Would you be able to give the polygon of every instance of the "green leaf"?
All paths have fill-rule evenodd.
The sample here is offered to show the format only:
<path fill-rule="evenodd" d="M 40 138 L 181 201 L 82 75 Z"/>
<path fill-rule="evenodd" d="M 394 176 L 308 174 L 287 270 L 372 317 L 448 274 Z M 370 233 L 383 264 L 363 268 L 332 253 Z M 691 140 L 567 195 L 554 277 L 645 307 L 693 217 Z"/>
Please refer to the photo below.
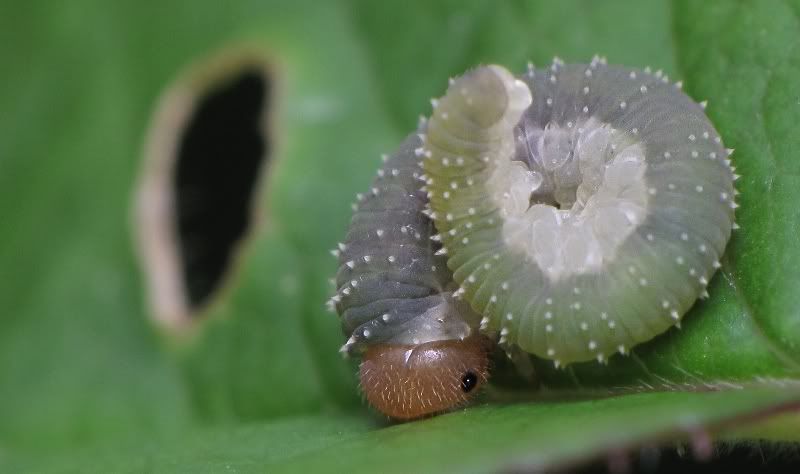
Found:
<path fill-rule="evenodd" d="M 773 417 L 755 426 L 744 423 L 798 406 L 800 372 L 800 272 L 797 137 L 793 127 L 800 119 L 799 2 L 612 1 L 608 2 L 373 2 L 365 1 L 232 3 L 223 6 L 215 2 L 108 3 L 87 0 L 80 5 L 29 2 L 5 5 L 0 20 L 3 86 L 0 90 L 0 452 L 0 470 L 196 471 L 445 470 L 487 471 L 565 465 L 648 443 L 672 442 L 704 435 L 736 440 L 759 438 L 797 441 L 797 417 Z M 380 423 L 359 401 L 352 362 L 343 361 L 336 352 L 343 341 L 337 318 L 323 310 L 335 264 L 327 252 L 345 234 L 353 195 L 366 188 L 383 152 L 389 152 L 429 109 L 428 98 L 443 93 L 447 78 L 481 62 L 497 62 L 521 71 L 528 59 L 543 65 L 555 54 L 570 62 L 586 61 L 596 52 L 615 63 L 662 68 L 697 100 L 709 99 L 708 114 L 721 133 L 741 174 L 737 230 L 710 289 L 711 299 L 696 304 L 682 326 L 608 364 L 581 364 L 564 371 L 536 362 L 542 388 L 494 389 L 479 406 L 428 420 L 394 426 Z M 132 242 L 131 197 L 138 178 L 145 130 L 159 93 L 191 62 L 242 43 L 256 46 L 279 68 L 280 87 L 275 114 L 277 147 L 259 209 L 265 223 L 253 232 L 231 281 L 194 337 L 177 341 L 150 323 L 143 279 Z"/>
<path fill-rule="evenodd" d="M 90 464 L 96 471 L 133 472 L 217 472 L 225 470 L 240 472 L 387 472 L 484 472 L 501 470 L 536 471 L 544 468 L 567 467 L 592 456 L 619 455 L 632 446 L 665 442 L 688 443 L 697 456 L 704 456 L 708 439 L 721 429 L 736 423 L 743 413 L 754 418 L 790 409 L 800 392 L 796 385 L 792 390 L 753 389 L 712 393 L 668 392 L 639 394 L 607 399 L 480 406 L 423 421 L 380 428 L 358 416 L 310 416 L 235 427 L 227 426 L 199 430 L 179 440 L 160 440 L 145 447 L 113 446 L 12 466 L 19 469 L 38 469 L 41 464 L 52 465 L 58 460 L 59 470 L 78 470 Z M 789 439 L 798 439 L 796 430 Z"/>
<path fill-rule="evenodd" d="M 682 14 L 676 25 L 682 51 L 682 68 L 689 72 L 697 94 L 710 99 L 710 117 L 728 132 L 728 146 L 735 147 L 734 161 L 740 174 L 741 206 L 737 213 L 742 230 L 729 248 L 727 268 L 732 275 L 732 286 L 743 310 L 760 329 L 781 357 L 792 360 L 795 369 L 800 361 L 800 319 L 798 287 L 800 283 L 800 248 L 796 244 L 797 231 L 800 227 L 800 214 L 796 206 L 800 193 L 800 163 L 797 159 L 799 139 L 792 126 L 800 116 L 800 88 L 796 79 L 800 66 L 797 53 L 800 46 L 800 3 L 794 1 L 758 3 L 745 10 L 733 4 L 699 5 L 689 2 L 678 7 Z M 695 26 L 690 19 L 696 16 L 709 19 L 702 27 Z M 696 44 L 705 44 L 707 48 L 695 49 Z"/>

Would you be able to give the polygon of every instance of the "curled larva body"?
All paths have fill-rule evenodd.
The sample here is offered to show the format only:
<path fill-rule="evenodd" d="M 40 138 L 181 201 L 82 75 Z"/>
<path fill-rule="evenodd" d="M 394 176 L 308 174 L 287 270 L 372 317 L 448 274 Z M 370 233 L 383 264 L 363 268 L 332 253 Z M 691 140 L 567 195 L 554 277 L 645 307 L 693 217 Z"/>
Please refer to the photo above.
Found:
<path fill-rule="evenodd" d="M 606 65 L 597 59 L 588 65 L 566 65 L 556 61 L 549 69 L 532 69 L 518 79 L 500 66 L 479 67 L 452 82 L 445 96 L 435 102 L 423 146 L 423 168 L 429 178 L 429 204 L 455 279 L 475 311 L 487 317 L 481 329 L 500 334 L 500 341 L 561 364 L 595 359 L 602 362 L 615 352 L 622 353 L 676 325 L 705 289 L 717 267 L 734 225 L 734 174 L 719 135 L 705 115 L 703 105 L 696 103 L 659 73 Z"/>
<path fill-rule="evenodd" d="M 423 186 L 419 152 L 422 141 L 416 133 L 405 139 L 395 154 L 386 158 L 368 192 L 359 196 L 346 239 L 333 251 L 341 263 L 336 278 L 337 292 L 331 301 L 341 317 L 343 331 L 350 337 L 342 349 L 345 353 L 360 353 L 363 359 L 360 370 L 361 387 L 369 403 L 388 416 L 401 419 L 414 418 L 445 410 L 466 401 L 487 378 L 488 349 L 484 339 L 476 331 L 480 317 L 470 309 L 468 304 L 453 297 L 456 288 L 444 257 L 436 254 L 441 246 L 432 240 L 433 223 L 423 212 L 427 203 Z"/>

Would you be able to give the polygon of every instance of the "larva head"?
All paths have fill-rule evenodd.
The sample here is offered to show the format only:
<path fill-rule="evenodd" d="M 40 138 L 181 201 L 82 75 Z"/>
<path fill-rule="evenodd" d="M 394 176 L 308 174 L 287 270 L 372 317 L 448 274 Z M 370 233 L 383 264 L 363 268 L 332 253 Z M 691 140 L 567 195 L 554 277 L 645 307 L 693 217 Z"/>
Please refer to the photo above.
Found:
<path fill-rule="evenodd" d="M 370 346 L 364 355 L 360 368 L 360 379 L 363 392 L 369 403 L 380 412 L 394 419 L 409 420 L 452 409 L 467 402 L 487 380 L 489 355 L 487 340 L 481 336 L 473 336 L 462 340 L 450 340 L 431 342 L 415 346 L 411 345 L 381 344 Z"/>

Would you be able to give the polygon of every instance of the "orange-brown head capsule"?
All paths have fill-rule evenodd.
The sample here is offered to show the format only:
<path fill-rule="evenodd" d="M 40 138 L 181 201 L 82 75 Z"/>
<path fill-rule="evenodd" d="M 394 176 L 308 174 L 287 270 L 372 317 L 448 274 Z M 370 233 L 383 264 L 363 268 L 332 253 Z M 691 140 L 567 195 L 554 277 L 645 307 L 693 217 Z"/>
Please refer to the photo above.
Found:
<path fill-rule="evenodd" d="M 360 368 L 360 379 L 363 392 L 370 404 L 379 411 L 391 418 L 405 420 L 417 418 L 455 408 L 467 402 L 487 380 L 489 360 L 488 341 L 482 336 L 472 336 L 463 340 L 444 340 L 417 345 L 379 344 L 371 346 L 366 350 Z"/>

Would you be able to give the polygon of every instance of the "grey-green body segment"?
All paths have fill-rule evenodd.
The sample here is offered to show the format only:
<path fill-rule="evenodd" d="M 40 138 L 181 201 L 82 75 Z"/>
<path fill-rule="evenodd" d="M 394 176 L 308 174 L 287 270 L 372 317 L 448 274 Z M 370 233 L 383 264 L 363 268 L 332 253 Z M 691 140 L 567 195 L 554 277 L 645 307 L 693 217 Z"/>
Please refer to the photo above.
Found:
<path fill-rule="evenodd" d="M 406 137 L 395 153 L 387 157 L 368 191 L 359 195 L 347 235 L 338 250 L 340 266 L 336 278 L 337 292 L 334 301 L 341 318 L 344 333 L 350 337 L 343 350 L 350 352 L 363 350 L 366 345 L 382 343 L 416 345 L 433 341 L 465 338 L 477 325 L 478 316 L 464 302 L 453 299 L 452 292 L 455 288 L 445 257 L 434 255 L 441 246 L 430 239 L 433 232 L 433 223 L 423 212 L 427 204 L 426 194 L 422 189 L 420 159 L 415 152 L 423 143 L 416 133 Z"/>

